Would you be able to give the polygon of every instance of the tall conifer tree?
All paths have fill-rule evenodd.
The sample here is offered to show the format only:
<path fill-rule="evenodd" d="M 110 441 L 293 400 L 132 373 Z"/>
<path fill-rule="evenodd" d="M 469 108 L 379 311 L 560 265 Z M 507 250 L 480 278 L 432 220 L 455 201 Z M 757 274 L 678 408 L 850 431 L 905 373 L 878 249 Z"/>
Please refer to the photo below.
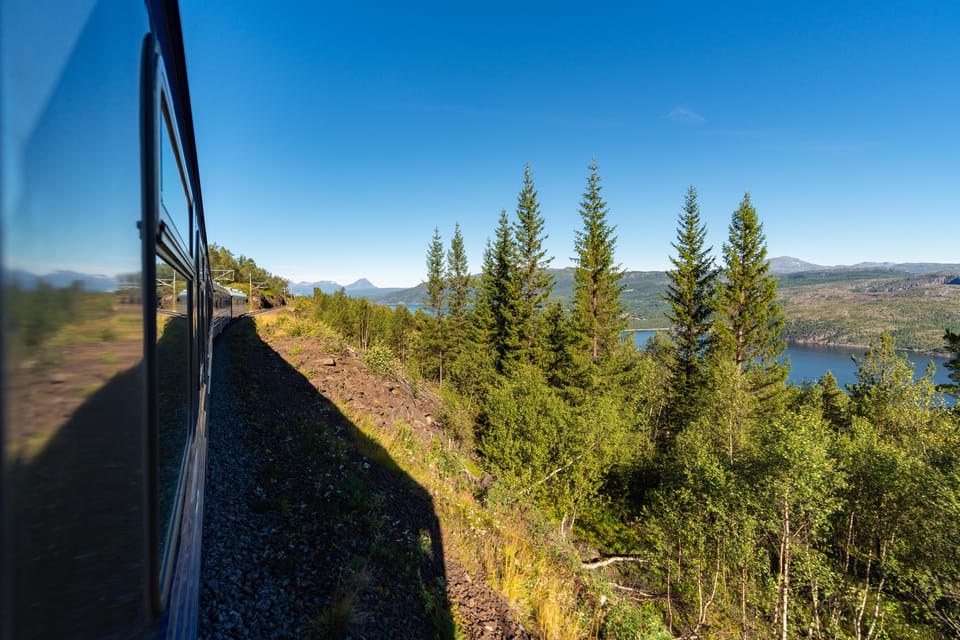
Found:
<path fill-rule="evenodd" d="M 443 372 L 443 342 L 442 323 L 444 290 L 446 286 L 444 275 L 444 250 L 439 228 L 435 226 L 435 231 L 430 245 L 428 249 L 426 264 L 427 268 L 426 296 L 424 301 L 433 315 L 429 320 L 425 338 L 425 349 L 428 354 L 428 360 L 434 360 L 439 380 L 442 386 Z"/>
<path fill-rule="evenodd" d="M 755 209 L 751 204 L 749 192 L 745 194 L 739 208 L 733 213 L 728 242 L 723 245 L 724 263 L 718 298 L 718 313 L 723 336 L 738 371 L 760 374 L 757 382 L 762 386 L 771 382 L 785 380 L 786 372 L 777 360 L 786 348 L 781 336 L 784 319 L 780 305 L 776 301 L 776 279 L 770 274 L 765 235 Z"/>
<path fill-rule="evenodd" d="M 596 362 L 616 345 L 621 331 L 625 328 L 624 309 L 620 298 L 623 288 L 621 281 L 623 270 L 615 263 L 614 254 L 616 244 L 615 227 L 609 225 L 606 218 L 608 209 L 600 194 L 601 188 L 596 160 L 589 165 L 590 173 L 580 206 L 580 212 L 584 225 L 583 229 L 575 233 L 576 266 L 574 276 L 574 314 L 578 328 L 582 333 L 592 362 Z"/>
<path fill-rule="evenodd" d="M 678 219 L 677 241 L 671 245 L 677 250 L 677 256 L 669 258 L 675 268 L 667 272 L 669 284 L 666 292 L 663 296 L 670 306 L 668 317 L 674 329 L 672 338 L 676 348 L 677 361 L 675 375 L 679 388 L 683 389 L 694 383 L 708 347 L 708 340 L 711 329 L 717 271 L 710 255 L 712 248 L 705 248 L 706 228 L 701 221 L 696 191 L 692 185 L 688 189 L 683 210 Z"/>
<path fill-rule="evenodd" d="M 467 307 L 470 288 L 470 274 L 462 235 L 459 223 L 457 223 L 447 256 L 446 280 L 447 288 L 447 319 L 448 329 L 447 333 L 448 351 L 451 358 L 455 358 L 461 352 L 466 331 L 466 323 Z"/>
<path fill-rule="evenodd" d="M 519 291 L 517 272 L 517 253 L 510 223 L 506 211 L 501 211 L 499 223 L 494 243 L 488 246 L 484 256 L 484 262 L 481 280 L 479 305 L 483 320 L 486 324 L 485 337 L 497 372 L 504 373 L 510 372 L 519 359 L 520 341 L 517 324 Z"/>
<path fill-rule="evenodd" d="M 539 316 L 553 288 L 553 278 L 546 270 L 553 258 L 546 258 L 547 252 L 543 248 L 543 241 L 548 237 L 544 233 L 544 220 L 540 211 L 529 162 L 525 167 L 523 186 L 518 196 L 517 213 L 517 221 L 513 224 L 517 250 L 517 267 L 519 282 L 518 320 L 520 337 L 524 361 L 532 362 L 534 345 L 539 322 Z"/>

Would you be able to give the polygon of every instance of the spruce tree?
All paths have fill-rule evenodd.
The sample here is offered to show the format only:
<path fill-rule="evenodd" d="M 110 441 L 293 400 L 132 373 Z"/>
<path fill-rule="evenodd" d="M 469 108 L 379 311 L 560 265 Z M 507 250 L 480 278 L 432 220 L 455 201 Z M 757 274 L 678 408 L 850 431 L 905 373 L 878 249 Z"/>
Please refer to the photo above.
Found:
<path fill-rule="evenodd" d="M 517 268 L 519 281 L 518 320 L 519 326 L 518 330 L 523 350 L 523 359 L 528 363 L 533 361 L 533 352 L 539 321 L 539 316 L 553 288 L 553 278 L 546 270 L 553 258 L 548 258 L 542 244 L 547 237 L 544 233 L 544 220 L 540 212 L 529 163 L 525 166 L 523 186 L 518 196 L 517 213 L 517 222 L 513 225 L 517 251 Z"/>
<path fill-rule="evenodd" d="M 676 350 L 676 363 L 674 373 L 678 388 L 686 388 L 695 382 L 707 350 L 709 335 L 711 330 L 717 272 L 710 254 L 713 248 L 705 248 L 706 229 L 701 221 L 696 191 L 692 185 L 688 189 L 683 210 L 678 219 L 677 241 L 671 245 L 677 250 L 677 256 L 669 258 L 675 269 L 666 272 L 670 283 L 663 297 L 670 305 L 668 316 L 674 330 L 672 337 Z"/>
<path fill-rule="evenodd" d="M 786 379 L 786 371 L 777 361 L 786 348 L 781 336 L 784 319 L 780 305 L 776 301 L 776 279 L 770 274 L 765 235 L 755 209 L 751 203 L 749 193 L 745 193 L 744 199 L 733 215 L 729 230 L 729 240 L 723 246 L 724 263 L 721 282 L 718 288 L 718 310 L 719 328 L 729 353 L 738 371 L 756 374 L 755 384 L 759 387 Z"/>
<path fill-rule="evenodd" d="M 447 323 L 448 327 L 447 336 L 449 358 L 455 358 L 461 352 L 466 330 L 466 320 L 468 299 L 470 290 L 470 274 L 462 235 L 459 223 L 457 223 L 447 256 L 446 280 L 447 288 Z"/>
<path fill-rule="evenodd" d="M 583 229 L 575 233 L 576 266 L 574 276 L 574 314 L 577 326 L 583 337 L 591 361 L 596 362 L 618 343 L 620 332 L 625 328 L 624 309 L 620 298 L 623 288 L 621 282 L 623 271 L 613 258 L 616 245 L 615 228 L 607 223 L 608 209 L 600 194 L 601 188 L 596 160 L 589 165 L 590 173 L 579 211 L 583 220 Z"/>
<path fill-rule="evenodd" d="M 442 327 L 443 297 L 445 286 L 444 269 L 444 250 L 439 228 L 435 227 L 435 231 L 428 250 L 426 263 L 427 267 L 426 295 L 423 301 L 433 316 L 428 323 L 424 338 L 424 346 L 428 367 L 435 370 L 441 385 L 443 378 L 443 338 Z"/>
<path fill-rule="evenodd" d="M 942 384 L 937 387 L 939 391 L 951 394 L 956 398 L 960 398 L 960 334 L 952 332 L 951 330 L 947 329 L 944 336 L 947 351 L 953 355 L 952 359 L 943 365 L 950 371 L 949 376 L 952 383 Z"/>
<path fill-rule="evenodd" d="M 479 314 L 487 326 L 483 332 L 493 359 L 494 367 L 498 373 L 509 373 L 519 360 L 520 342 L 517 324 L 519 292 L 517 270 L 517 253 L 510 223 L 505 211 L 501 211 L 499 223 L 494 243 L 488 245 L 485 255 L 480 287 Z"/>

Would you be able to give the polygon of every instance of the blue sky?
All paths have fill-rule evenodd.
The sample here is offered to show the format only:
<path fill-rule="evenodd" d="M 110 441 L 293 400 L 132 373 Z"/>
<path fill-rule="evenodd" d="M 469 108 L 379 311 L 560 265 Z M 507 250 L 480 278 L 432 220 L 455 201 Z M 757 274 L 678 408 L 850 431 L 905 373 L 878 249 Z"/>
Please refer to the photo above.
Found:
<path fill-rule="evenodd" d="M 460 222 L 474 273 L 502 208 L 513 213 L 526 162 L 531 163 L 555 267 L 572 266 L 574 232 L 582 225 L 577 210 L 592 157 L 598 161 L 611 222 L 617 226 L 619 262 L 630 270 L 666 269 L 687 185 L 695 185 L 711 243 L 718 255 L 731 215 L 748 189 L 765 228 L 770 256 L 789 255 L 820 264 L 846 264 L 873 260 L 960 262 L 960 3 L 955 2 L 551 3 L 305 3 L 237 0 L 230 3 L 183 2 L 181 8 L 209 238 L 293 281 L 335 280 L 344 285 L 365 276 L 378 286 L 413 286 L 425 278 L 425 253 L 436 225 L 447 242 Z"/>

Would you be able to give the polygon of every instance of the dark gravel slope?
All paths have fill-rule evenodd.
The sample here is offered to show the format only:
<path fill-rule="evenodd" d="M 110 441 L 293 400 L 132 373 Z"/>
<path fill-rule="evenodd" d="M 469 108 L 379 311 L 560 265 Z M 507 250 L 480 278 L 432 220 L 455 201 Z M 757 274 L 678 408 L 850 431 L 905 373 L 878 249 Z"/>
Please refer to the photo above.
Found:
<path fill-rule="evenodd" d="M 494 638 L 527 637 L 506 604 L 485 585 L 447 557 L 430 494 L 396 467 L 383 449 L 371 441 L 342 414 L 332 400 L 318 391 L 334 384 L 370 405 L 371 411 L 403 395 L 367 372 L 355 357 L 323 355 L 310 340 L 299 341 L 294 366 L 258 336 L 250 319 L 233 324 L 216 345 L 204 525 L 200 631 L 203 638 L 455 638 Z M 390 420 L 391 413 L 409 419 L 416 429 L 425 427 L 431 410 L 410 398 L 408 404 L 374 414 L 377 420 Z M 298 369 L 315 371 L 322 366 L 327 382 L 309 381 Z"/>

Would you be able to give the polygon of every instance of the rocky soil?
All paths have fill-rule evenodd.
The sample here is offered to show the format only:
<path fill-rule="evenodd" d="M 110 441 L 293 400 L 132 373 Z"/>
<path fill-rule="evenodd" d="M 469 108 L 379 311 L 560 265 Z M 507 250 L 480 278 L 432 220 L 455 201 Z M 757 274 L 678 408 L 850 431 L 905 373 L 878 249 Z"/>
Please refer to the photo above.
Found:
<path fill-rule="evenodd" d="M 388 427 L 402 422 L 413 427 L 412 437 L 431 438 L 436 432 L 437 401 L 413 395 L 406 385 L 386 381 L 368 371 L 355 353 L 327 353 L 321 340 L 308 337 L 263 339 L 249 319 L 233 324 L 219 340 L 215 354 L 212 411 L 210 421 L 200 605 L 201 638 L 315 637 L 320 638 L 529 638 L 508 604 L 487 586 L 482 576 L 471 575 L 445 548 L 430 492 L 403 473 L 384 451 L 344 415 L 361 415 Z"/>

